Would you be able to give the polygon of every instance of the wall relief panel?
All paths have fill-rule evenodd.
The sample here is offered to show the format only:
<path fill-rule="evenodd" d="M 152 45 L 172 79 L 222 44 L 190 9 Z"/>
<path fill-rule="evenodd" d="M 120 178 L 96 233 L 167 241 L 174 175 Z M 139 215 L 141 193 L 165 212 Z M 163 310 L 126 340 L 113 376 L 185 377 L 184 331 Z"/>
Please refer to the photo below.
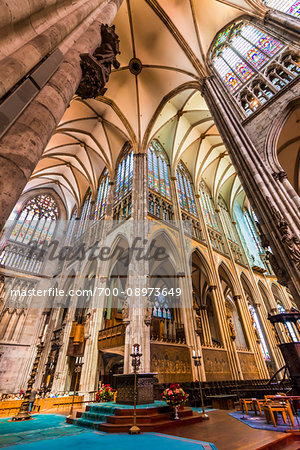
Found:
<path fill-rule="evenodd" d="M 183 382 L 192 381 L 192 372 L 190 352 L 188 348 L 184 346 L 180 346 L 160 344 L 151 344 L 151 372 L 157 372 L 159 383 Z"/>
<path fill-rule="evenodd" d="M 241 366 L 242 374 L 243 372 L 244 379 L 257 379 L 259 378 L 259 374 L 255 359 L 253 354 L 238 352 L 239 359 Z"/>
<path fill-rule="evenodd" d="M 232 380 L 232 377 L 226 351 L 222 350 L 202 348 L 203 355 L 204 365 L 206 377 L 206 380 L 209 381 Z"/>

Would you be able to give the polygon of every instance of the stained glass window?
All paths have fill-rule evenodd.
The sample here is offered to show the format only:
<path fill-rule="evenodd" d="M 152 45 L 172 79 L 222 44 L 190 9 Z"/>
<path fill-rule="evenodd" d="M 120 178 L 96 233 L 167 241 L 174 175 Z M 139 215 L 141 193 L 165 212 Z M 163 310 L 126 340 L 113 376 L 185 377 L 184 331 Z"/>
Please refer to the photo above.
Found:
<path fill-rule="evenodd" d="M 256 330 L 257 330 L 257 334 L 260 340 L 260 345 L 262 352 L 264 360 L 268 360 L 269 361 L 271 360 L 270 355 L 264 336 L 264 334 L 260 325 L 260 323 L 255 309 L 252 305 L 248 304 L 249 309 L 251 315 L 253 319 L 253 324 Z"/>
<path fill-rule="evenodd" d="M 171 198 L 170 191 L 169 173 L 167 157 L 163 149 L 160 145 L 158 141 L 154 140 L 150 145 L 148 149 L 148 178 L 149 188 L 159 193 L 163 196 L 170 199 Z"/>
<path fill-rule="evenodd" d="M 58 209 L 55 201 L 51 195 L 38 195 L 26 203 L 26 204 L 18 218 L 17 222 L 12 233 L 11 232 L 10 240 L 20 243 L 27 244 L 35 242 L 40 246 L 45 242 L 49 244 L 51 242 L 54 232 L 58 215 Z"/>
<path fill-rule="evenodd" d="M 225 231 L 227 238 L 236 243 L 239 244 L 238 236 L 237 231 L 233 223 L 233 221 L 231 217 L 225 202 L 221 196 L 219 196 L 218 201 L 218 203 L 222 210 L 222 214 L 224 219 L 224 225 Z"/>
<path fill-rule="evenodd" d="M 86 230 L 90 218 L 91 200 L 92 198 L 91 189 L 89 188 L 85 198 L 80 217 L 78 221 L 78 224 L 76 232 L 76 238 L 79 238 Z"/>
<path fill-rule="evenodd" d="M 71 218 L 69 222 L 67 233 L 66 235 L 65 246 L 69 246 L 71 242 L 75 226 L 77 214 L 77 209 L 75 208 L 72 214 Z"/>
<path fill-rule="evenodd" d="M 207 187 L 204 182 L 201 182 L 200 189 L 200 201 L 202 208 L 204 216 L 205 222 L 211 227 L 219 231 L 219 227 L 217 222 L 215 210 L 212 199 Z"/>
<path fill-rule="evenodd" d="M 264 251 L 261 245 L 261 242 L 255 227 L 251 217 L 248 210 L 245 210 L 244 215 L 245 221 L 248 229 L 258 249 L 259 253 L 264 253 Z"/>
<path fill-rule="evenodd" d="M 153 316 L 156 317 L 163 318 L 171 320 L 172 319 L 172 315 L 170 310 L 166 296 L 165 297 L 162 293 L 154 297 L 155 304 L 154 305 L 152 312 Z"/>
<path fill-rule="evenodd" d="M 278 10 L 282 12 L 293 16 L 297 18 L 300 18 L 300 0 L 265 0 L 265 4 L 269 7 Z"/>
<path fill-rule="evenodd" d="M 127 143 L 122 152 L 122 155 L 118 165 L 116 181 L 115 198 L 115 202 L 120 201 L 124 197 L 132 190 L 133 172 L 133 152 L 132 147 Z"/>
<path fill-rule="evenodd" d="M 214 66 L 219 75 L 231 93 L 235 93 L 251 78 L 263 67 L 285 46 L 283 44 L 256 27 L 247 23 L 240 22 L 236 24 L 232 24 L 224 31 L 219 34 L 212 48 L 211 57 Z"/>
<path fill-rule="evenodd" d="M 186 211 L 196 216 L 197 216 L 193 190 L 191 182 L 190 175 L 187 169 L 184 164 L 180 160 L 176 171 L 177 187 L 179 198 L 180 207 Z"/>
<path fill-rule="evenodd" d="M 97 198 L 94 215 L 94 220 L 100 220 L 104 216 L 106 209 L 106 204 L 109 191 L 109 185 L 110 179 L 107 168 L 105 169 L 102 174 L 99 181 L 98 193 Z"/>

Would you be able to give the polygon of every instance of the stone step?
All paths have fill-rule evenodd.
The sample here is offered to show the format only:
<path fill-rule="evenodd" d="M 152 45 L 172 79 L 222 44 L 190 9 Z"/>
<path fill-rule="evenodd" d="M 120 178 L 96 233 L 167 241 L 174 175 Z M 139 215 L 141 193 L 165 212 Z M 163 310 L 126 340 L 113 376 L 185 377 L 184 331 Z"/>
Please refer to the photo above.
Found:
<path fill-rule="evenodd" d="M 149 415 L 140 415 L 137 409 L 137 422 L 141 424 L 150 424 L 162 421 L 163 420 L 170 420 L 172 412 L 168 411 L 168 412 L 156 412 L 149 411 Z M 133 423 L 133 411 L 130 415 L 121 415 L 107 416 L 107 423 L 122 424 Z M 180 418 L 189 417 L 193 416 L 193 412 L 190 408 L 186 408 L 179 411 Z"/>
<path fill-rule="evenodd" d="M 138 427 L 140 428 L 142 432 L 148 432 L 161 431 L 172 427 L 172 428 L 184 425 L 192 424 L 201 422 L 202 420 L 198 413 L 192 413 L 194 414 L 184 417 L 183 417 L 178 420 L 173 420 L 169 417 L 168 419 L 164 417 L 160 420 L 155 422 L 149 423 L 141 423 L 137 422 Z M 100 424 L 98 429 L 103 432 L 110 433 L 120 433 L 122 432 L 127 433 L 133 424 L 133 420 L 131 423 L 124 424 L 116 423 L 118 424 L 108 422 Z"/>

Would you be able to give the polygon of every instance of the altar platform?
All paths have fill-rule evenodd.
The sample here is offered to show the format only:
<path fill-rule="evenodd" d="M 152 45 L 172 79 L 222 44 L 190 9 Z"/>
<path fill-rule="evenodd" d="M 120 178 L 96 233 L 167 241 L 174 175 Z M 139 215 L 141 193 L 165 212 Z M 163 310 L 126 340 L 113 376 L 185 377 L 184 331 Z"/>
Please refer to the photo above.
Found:
<path fill-rule="evenodd" d="M 67 417 L 66 423 L 89 428 L 108 433 L 114 433 L 127 432 L 133 423 L 133 406 L 109 402 L 106 403 L 98 403 L 89 405 L 84 412 L 77 412 L 75 417 Z M 181 425 L 198 423 L 202 421 L 200 414 L 195 412 L 189 407 L 185 407 L 179 410 L 179 420 L 172 420 L 172 412 L 165 402 L 155 401 L 155 403 L 139 405 L 137 407 L 137 424 L 142 432 L 147 432 L 160 431 Z"/>

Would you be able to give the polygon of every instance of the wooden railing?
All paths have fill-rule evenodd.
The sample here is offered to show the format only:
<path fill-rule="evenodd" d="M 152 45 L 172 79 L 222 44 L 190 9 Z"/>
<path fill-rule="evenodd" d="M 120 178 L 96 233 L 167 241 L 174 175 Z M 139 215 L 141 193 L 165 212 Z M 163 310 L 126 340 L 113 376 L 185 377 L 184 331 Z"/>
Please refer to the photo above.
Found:
<path fill-rule="evenodd" d="M 98 338 L 98 348 L 99 350 L 121 346 L 125 344 L 125 328 L 126 328 L 124 324 L 120 324 L 113 327 L 107 328 L 99 331 Z"/>
<path fill-rule="evenodd" d="M 77 404 L 83 403 L 84 399 L 84 395 L 78 395 L 74 396 L 74 401 L 73 396 L 69 396 L 64 397 L 44 398 L 37 398 L 34 403 L 33 412 L 39 412 L 44 410 L 48 410 L 53 408 L 66 407 L 70 406 L 72 403 L 72 401 Z M 17 413 L 21 406 L 23 400 L 2 400 L 0 403 L 0 417 L 9 417 Z"/>

